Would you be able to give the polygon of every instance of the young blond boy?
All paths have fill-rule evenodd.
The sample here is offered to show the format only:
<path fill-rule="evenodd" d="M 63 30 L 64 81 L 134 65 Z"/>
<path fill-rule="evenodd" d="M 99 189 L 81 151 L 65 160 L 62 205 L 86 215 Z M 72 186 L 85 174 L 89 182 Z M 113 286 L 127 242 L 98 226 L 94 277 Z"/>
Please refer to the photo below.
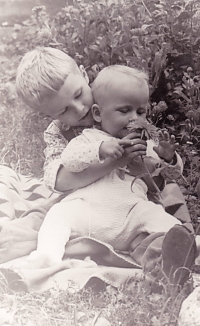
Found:
<path fill-rule="evenodd" d="M 177 219 L 166 213 L 163 207 L 148 201 L 147 196 L 148 187 L 143 180 L 137 179 L 132 187 L 133 176 L 126 174 L 122 180 L 119 176 L 119 170 L 116 168 L 110 173 L 93 183 L 72 193 L 61 202 L 50 209 L 39 232 L 37 251 L 32 254 L 30 258 L 37 264 L 43 264 L 47 266 L 61 260 L 64 254 L 66 242 L 71 238 L 83 236 L 91 237 L 110 244 L 117 250 L 129 250 L 132 242 L 142 233 L 152 234 L 159 232 L 167 233 L 162 248 L 167 248 L 163 254 L 166 261 L 166 253 L 175 248 L 170 239 L 169 234 L 178 234 L 176 246 L 181 234 L 183 242 L 178 243 L 185 255 L 191 244 L 192 256 L 186 266 L 190 269 L 195 257 L 195 250 L 194 235 L 190 234 L 187 229 L 175 226 L 182 224 Z M 76 173 L 84 171 L 94 164 L 104 164 L 108 160 L 118 160 L 123 156 L 127 146 L 133 146 L 134 138 L 130 142 L 128 129 L 130 124 L 137 121 L 146 122 L 146 113 L 149 96 L 147 78 L 145 74 L 135 69 L 119 66 L 111 66 L 101 71 L 93 84 L 92 89 L 95 103 L 92 107 L 93 118 L 98 123 L 99 127 L 92 129 L 85 129 L 82 134 L 70 142 L 63 151 L 61 156 L 62 164 L 67 170 Z M 158 146 L 150 140 L 147 144 L 147 156 L 155 171 L 159 166 L 161 173 L 160 178 L 168 176 L 173 178 L 181 173 L 182 169 L 181 159 L 175 152 L 177 145 L 174 139 L 166 132 L 160 133 Z M 140 170 L 141 161 L 136 160 L 132 165 L 131 171 Z M 169 266 L 163 260 L 164 271 L 169 277 Z M 177 283 L 181 283 L 188 273 L 183 274 Z M 184 267 L 182 261 L 178 267 Z"/>

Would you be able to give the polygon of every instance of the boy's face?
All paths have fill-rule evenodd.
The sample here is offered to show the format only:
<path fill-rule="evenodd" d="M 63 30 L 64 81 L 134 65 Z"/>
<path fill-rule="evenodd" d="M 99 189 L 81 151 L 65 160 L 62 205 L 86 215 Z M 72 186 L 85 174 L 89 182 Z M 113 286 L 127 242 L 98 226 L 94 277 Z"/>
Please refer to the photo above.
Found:
<path fill-rule="evenodd" d="M 122 138 L 128 134 L 128 130 L 127 127 L 130 122 L 138 121 L 145 121 L 147 108 L 149 97 L 149 90 L 148 85 L 145 81 L 141 84 L 134 78 L 128 75 L 122 74 L 119 79 L 113 76 L 113 83 L 109 90 L 102 98 L 99 105 L 100 109 L 100 121 L 102 129 L 107 132 L 113 136 L 118 138 Z"/>
<path fill-rule="evenodd" d="M 93 103 L 92 91 L 88 84 L 86 79 L 80 71 L 76 74 L 72 73 L 68 75 L 63 85 L 56 95 L 45 101 L 41 108 L 41 111 L 54 119 L 58 119 L 61 123 L 65 124 L 71 127 L 76 126 L 80 126 L 87 127 L 92 126 L 94 122 L 91 111 L 91 107 Z"/>

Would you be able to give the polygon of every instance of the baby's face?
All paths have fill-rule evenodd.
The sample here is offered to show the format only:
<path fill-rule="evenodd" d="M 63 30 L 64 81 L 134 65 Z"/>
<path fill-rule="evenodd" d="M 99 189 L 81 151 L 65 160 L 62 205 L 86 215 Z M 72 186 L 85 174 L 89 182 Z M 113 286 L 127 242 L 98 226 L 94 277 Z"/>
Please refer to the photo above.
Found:
<path fill-rule="evenodd" d="M 102 130 L 109 133 L 113 136 L 118 138 L 122 138 L 128 134 L 128 130 L 127 128 L 130 122 L 142 122 L 146 120 L 146 115 L 149 97 L 149 90 L 148 85 L 145 81 L 141 83 L 134 78 L 128 75 L 122 74 L 119 78 L 115 78 L 112 85 L 107 93 L 102 98 L 100 106 L 101 124 Z"/>
<path fill-rule="evenodd" d="M 84 127 L 88 127 L 92 126 L 94 122 L 91 111 L 91 107 L 93 103 L 92 91 L 88 84 L 86 78 L 80 73 L 74 74 L 69 74 L 65 81 L 63 85 L 56 95 L 46 100 L 41 109 L 43 113 L 53 118 L 53 119 L 57 119 L 62 123 L 67 125 L 71 127 L 80 126 Z"/>

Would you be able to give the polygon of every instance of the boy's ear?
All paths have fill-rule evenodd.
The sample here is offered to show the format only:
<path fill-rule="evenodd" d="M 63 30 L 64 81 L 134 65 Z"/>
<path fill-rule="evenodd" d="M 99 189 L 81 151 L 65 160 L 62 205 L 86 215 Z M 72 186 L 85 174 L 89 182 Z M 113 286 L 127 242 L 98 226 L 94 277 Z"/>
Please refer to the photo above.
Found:
<path fill-rule="evenodd" d="M 89 78 L 87 73 L 83 65 L 80 65 L 79 68 L 80 71 L 83 76 L 88 84 L 89 84 Z"/>
<path fill-rule="evenodd" d="M 93 104 L 91 109 L 92 111 L 93 117 L 96 122 L 100 123 L 101 121 L 101 116 L 99 106 L 97 104 Z"/>

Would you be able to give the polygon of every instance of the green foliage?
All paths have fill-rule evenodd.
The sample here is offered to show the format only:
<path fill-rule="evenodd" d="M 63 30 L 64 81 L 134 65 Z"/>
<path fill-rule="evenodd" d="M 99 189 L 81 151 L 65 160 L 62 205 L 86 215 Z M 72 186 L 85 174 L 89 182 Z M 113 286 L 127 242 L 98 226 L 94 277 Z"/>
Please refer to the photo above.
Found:
<path fill-rule="evenodd" d="M 35 7 L 30 18 L 15 29 L 14 33 L 4 40 L 8 44 L 4 48 L 6 55 L 21 55 L 38 45 L 42 45 L 56 47 L 66 52 L 74 58 L 79 65 L 83 64 L 86 68 L 91 82 L 102 68 L 111 64 L 122 64 L 143 69 L 149 73 L 150 91 L 150 97 L 151 103 L 149 111 L 149 118 L 156 126 L 167 129 L 176 136 L 178 143 L 184 145 L 183 158 L 191 165 L 194 157 L 187 153 L 188 147 L 195 146 L 196 157 L 199 155 L 200 147 L 200 58 L 199 54 L 200 36 L 200 2 L 196 0 L 98 0 L 91 1 L 87 0 L 71 0 L 54 17 L 50 17 L 45 7 Z"/>
<path fill-rule="evenodd" d="M 72 0 L 72 5 L 68 4 L 58 12 L 55 17 L 50 17 L 46 11 L 45 7 L 35 7 L 31 17 L 23 23 L 26 27 L 19 28 L 7 43 L 7 53 L 23 54 L 37 45 L 45 45 L 59 48 L 71 55 L 79 64 L 83 64 L 87 69 L 91 82 L 95 78 L 96 74 L 105 66 L 113 64 L 121 64 L 137 67 L 149 72 L 150 80 L 151 104 L 150 119 L 159 127 L 167 127 L 177 138 L 180 143 L 193 142 L 199 149 L 200 131 L 200 99 L 199 95 L 200 75 L 200 61 L 199 57 L 200 31 L 199 19 L 200 15 L 200 4 L 198 0 L 155 0 L 117 0 L 86 1 Z"/>

